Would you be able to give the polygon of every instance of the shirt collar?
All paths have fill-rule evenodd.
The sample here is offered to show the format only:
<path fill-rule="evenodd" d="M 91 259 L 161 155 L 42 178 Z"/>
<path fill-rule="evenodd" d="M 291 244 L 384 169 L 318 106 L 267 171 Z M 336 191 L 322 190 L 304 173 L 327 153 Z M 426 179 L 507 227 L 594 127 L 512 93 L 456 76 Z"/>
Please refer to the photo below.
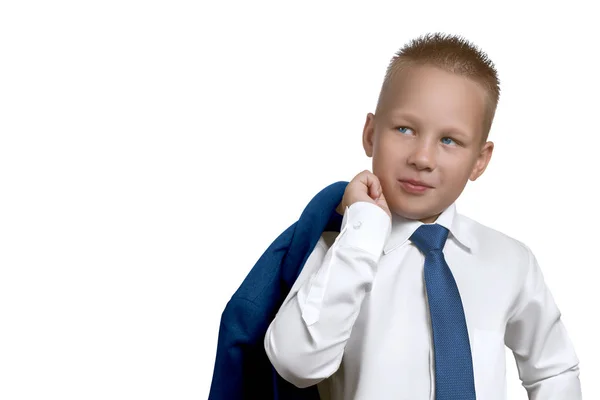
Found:
<path fill-rule="evenodd" d="M 434 223 L 440 224 L 449 230 L 449 235 L 448 240 L 455 240 L 459 246 L 464 248 L 468 251 L 472 252 L 476 251 L 476 243 L 475 239 L 467 227 L 464 220 L 456 210 L 456 204 L 453 203 L 443 211 Z M 392 227 L 390 235 L 384 247 L 384 255 L 403 245 L 410 237 L 423 222 L 416 220 L 407 219 L 395 213 L 392 213 Z"/>

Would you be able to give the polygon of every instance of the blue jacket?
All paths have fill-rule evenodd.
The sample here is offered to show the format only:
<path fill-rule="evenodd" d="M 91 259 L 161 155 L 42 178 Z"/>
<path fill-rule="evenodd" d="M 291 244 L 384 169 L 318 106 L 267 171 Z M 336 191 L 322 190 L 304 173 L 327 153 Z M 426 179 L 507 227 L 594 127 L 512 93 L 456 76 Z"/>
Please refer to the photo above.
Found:
<path fill-rule="evenodd" d="M 286 381 L 278 375 L 269 360 L 264 349 L 264 338 L 267 329 L 300 273 L 307 259 L 324 231 L 339 231 L 343 217 L 334 210 L 341 201 L 348 182 L 341 181 L 332 184 L 321 190 L 307 205 L 298 220 L 277 237 L 261 256 L 226 306 L 221 318 L 215 364 L 209 396 L 209 400 L 315 400 L 320 398 L 316 386 L 300 389 Z"/>

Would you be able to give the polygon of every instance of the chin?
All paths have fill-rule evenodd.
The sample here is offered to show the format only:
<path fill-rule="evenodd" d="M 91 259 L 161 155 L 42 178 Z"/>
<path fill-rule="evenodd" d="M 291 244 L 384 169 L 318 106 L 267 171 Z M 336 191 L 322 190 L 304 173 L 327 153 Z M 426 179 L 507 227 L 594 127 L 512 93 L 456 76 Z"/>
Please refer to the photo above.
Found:
<path fill-rule="evenodd" d="M 400 216 L 407 219 L 414 220 L 420 220 L 429 218 L 432 216 L 439 214 L 436 207 L 429 207 L 422 204 L 420 206 L 416 205 L 413 206 L 405 204 L 403 206 L 397 205 L 393 205 L 390 207 L 391 211 Z"/>
<path fill-rule="evenodd" d="M 408 210 L 404 207 L 400 208 L 401 207 L 395 207 L 392 211 L 396 214 L 406 219 L 415 220 L 419 220 L 428 217 L 427 213 L 425 213 L 413 210 Z"/>

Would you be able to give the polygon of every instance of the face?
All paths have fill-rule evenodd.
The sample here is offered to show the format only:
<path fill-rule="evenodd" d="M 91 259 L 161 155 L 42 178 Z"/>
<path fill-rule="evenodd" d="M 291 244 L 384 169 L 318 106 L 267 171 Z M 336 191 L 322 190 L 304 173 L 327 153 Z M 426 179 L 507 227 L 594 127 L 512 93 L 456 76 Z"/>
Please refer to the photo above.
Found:
<path fill-rule="evenodd" d="M 386 200 L 391 211 L 404 217 L 430 223 L 435 221 L 441 212 L 458 198 L 469 180 L 474 181 L 483 173 L 489 162 L 493 149 L 493 142 L 483 142 L 487 99 L 487 92 L 472 80 L 431 66 L 410 66 L 402 69 L 395 75 L 388 89 L 384 92 L 376 115 L 368 114 L 363 133 L 363 146 L 368 157 L 372 157 L 373 172 L 380 180 Z M 411 185 L 410 181 L 419 182 L 418 186 Z"/>

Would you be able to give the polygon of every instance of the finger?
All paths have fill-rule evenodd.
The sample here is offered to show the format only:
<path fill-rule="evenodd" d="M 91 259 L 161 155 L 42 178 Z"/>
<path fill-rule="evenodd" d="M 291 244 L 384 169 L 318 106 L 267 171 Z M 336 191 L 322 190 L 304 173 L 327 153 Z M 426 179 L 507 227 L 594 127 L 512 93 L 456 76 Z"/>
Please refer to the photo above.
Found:
<path fill-rule="evenodd" d="M 370 174 L 369 176 L 370 188 L 370 193 L 371 197 L 375 199 L 379 199 L 382 194 L 382 190 L 381 185 L 378 179 L 374 174 Z"/>
<path fill-rule="evenodd" d="M 361 175 L 360 181 L 366 186 L 368 195 L 374 199 L 378 198 L 381 193 L 381 187 L 378 178 L 373 174 L 369 171 L 364 171 L 362 177 Z"/>

